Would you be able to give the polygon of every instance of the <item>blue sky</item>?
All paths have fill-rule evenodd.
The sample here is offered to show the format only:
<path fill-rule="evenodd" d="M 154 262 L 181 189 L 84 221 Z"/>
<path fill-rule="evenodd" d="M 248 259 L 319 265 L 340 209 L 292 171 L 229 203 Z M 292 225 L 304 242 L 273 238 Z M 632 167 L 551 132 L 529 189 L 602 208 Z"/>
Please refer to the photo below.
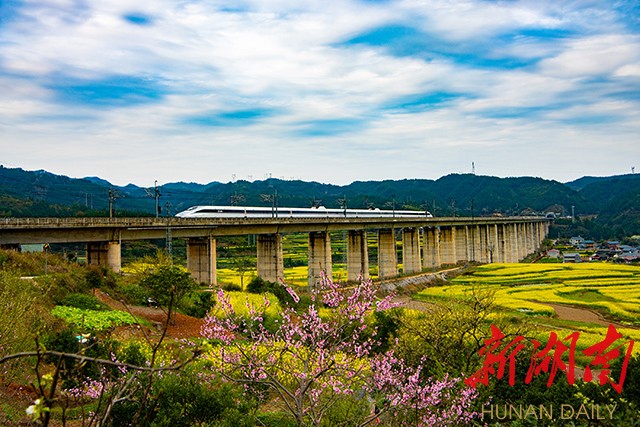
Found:
<path fill-rule="evenodd" d="M 272 177 L 343 184 L 359 180 L 415 178 L 435 179 L 450 173 L 475 173 L 496 176 L 536 176 L 566 182 L 585 175 L 603 176 L 640 171 L 640 1 L 623 0 L 579 1 L 395 0 L 243 0 L 225 1 L 101 0 L 0 0 L 0 165 L 31 170 L 43 169 L 72 177 L 99 176 L 121 186 L 131 182 L 141 186 L 180 181 L 203 183 Z"/>

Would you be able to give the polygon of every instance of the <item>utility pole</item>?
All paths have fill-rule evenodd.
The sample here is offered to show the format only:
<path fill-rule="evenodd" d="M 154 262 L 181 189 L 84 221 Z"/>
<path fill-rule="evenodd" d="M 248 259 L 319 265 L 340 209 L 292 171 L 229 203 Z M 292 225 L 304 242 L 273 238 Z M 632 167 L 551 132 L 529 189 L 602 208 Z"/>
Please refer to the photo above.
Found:
<path fill-rule="evenodd" d="M 154 190 L 155 204 L 156 218 L 159 217 L 160 209 L 159 205 L 160 191 L 157 185 L 157 180 L 155 180 L 154 183 Z"/>
<path fill-rule="evenodd" d="M 278 217 L 277 206 L 278 208 L 277 201 L 278 197 L 277 192 L 275 189 L 273 194 L 264 194 L 260 195 L 261 199 L 264 201 L 270 201 L 272 205 L 272 217 L 276 218 Z"/>
<path fill-rule="evenodd" d="M 160 189 L 157 184 L 157 180 L 154 181 L 154 187 L 152 192 L 150 189 L 145 189 L 145 191 L 149 197 L 155 198 L 155 217 L 158 218 L 160 213 L 159 199 L 161 194 Z"/>
<path fill-rule="evenodd" d="M 346 218 L 347 214 L 347 198 L 346 193 L 343 198 L 338 199 L 337 201 L 341 209 L 343 209 L 344 215 Z"/>
<path fill-rule="evenodd" d="M 396 203 L 395 198 L 395 194 L 393 194 L 392 197 L 392 201 L 385 204 L 385 206 L 391 207 L 392 209 L 392 216 L 395 217 L 395 207 Z"/>
<path fill-rule="evenodd" d="M 109 218 L 113 218 L 114 214 L 114 205 L 115 201 L 118 197 L 115 190 L 113 189 L 109 189 L 108 191 L 109 205 Z"/>
<path fill-rule="evenodd" d="M 243 202 L 245 200 L 245 196 L 241 194 L 237 194 L 237 192 L 234 192 L 234 194 L 230 196 L 230 200 L 231 206 L 237 206 L 239 202 Z"/>
<path fill-rule="evenodd" d="M 392 216 L 395 217 L 395 208 L 396 204 L 395 195 L 394 193 L 392 196 Z"/>

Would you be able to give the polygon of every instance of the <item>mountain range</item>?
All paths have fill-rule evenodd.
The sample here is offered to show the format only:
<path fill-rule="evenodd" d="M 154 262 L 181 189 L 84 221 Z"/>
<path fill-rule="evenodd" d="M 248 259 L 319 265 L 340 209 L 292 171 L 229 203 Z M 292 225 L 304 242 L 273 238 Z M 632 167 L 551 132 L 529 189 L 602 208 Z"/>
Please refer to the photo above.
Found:
<path fill-rule="evenodd" d="M 533 177 L 517 177 L 503 178 L 470 174 L 451 174 L 435 180 L 415 179 L 373 181 L 357 181 L 345 186 L 295 180 L 268 179 L 260 181 L 213 182 L 206 184 L 178 182 L 147 188 L 134 185 L 116 186 L 99 177 L 77 179 L 53 174 L 43 170 L 33 171 L 0 166 L 0 217 L 81 216 L 108 216 L 110 205 L 115 216 L 155 215 L 157 198 L 161 216 L 172 215 L 193 205 L 223 205 L 270 206 L 275 201 L 279 206 L 308 207 L 315 203 L 330 207 L 345 205 L 355 208 L 376 207 L 383 209 L 427 209 L 437 216 L 464 216 L 542 214 L 553 211 L 562 217 L 574 214 L 590 227 L 592 234 L 603 234 L 605 238 L 640 234 L 640 173 L 605 177 L 583 177 L 571 182 L 565 183 Z"/>

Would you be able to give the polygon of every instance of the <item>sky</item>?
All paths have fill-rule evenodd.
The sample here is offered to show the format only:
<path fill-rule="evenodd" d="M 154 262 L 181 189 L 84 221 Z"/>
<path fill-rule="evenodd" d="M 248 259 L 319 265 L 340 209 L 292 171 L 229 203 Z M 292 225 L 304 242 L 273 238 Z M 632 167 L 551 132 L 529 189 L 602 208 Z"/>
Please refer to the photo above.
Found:
<path fill-rule="evenodd" d="M 640 1 L 636 0 L 321 0 L 0 0 L 0 165 L 76 177 L 98 176 L 120 186 L 132 183 L 144 187 L 178 181 L 203 183 L 282 178 L 344 185 L 354 181 L 417 178 L 435 179 L 455 172 L 504 177 L 533 176 L 565 182 L 584 176 L 606 176 L 640 171 Z"/>

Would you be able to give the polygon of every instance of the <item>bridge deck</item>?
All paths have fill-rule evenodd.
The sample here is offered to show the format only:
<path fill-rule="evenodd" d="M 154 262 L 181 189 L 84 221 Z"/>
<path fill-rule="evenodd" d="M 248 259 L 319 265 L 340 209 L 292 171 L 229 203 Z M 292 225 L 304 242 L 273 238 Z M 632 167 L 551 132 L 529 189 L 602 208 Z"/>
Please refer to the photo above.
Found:
<path fill-rule="evenodd" d="M 320 231 L 367 230 L 414 227 L 459 226 L 522 223 L 539 222 L 549 222 L 548 218 L 536 217 L 484 217 L 390 218 L 292 218 L 288 217 L 268 218 L 221 218 L 132 217 L 128 218 L 0 218 L 0 244 L 33 243 L 52 243 L 157 239 L 165 237 L 167 228 L 171 229 L 173 237 L 183 238 L 190 237 L 286 233 Z"/>

